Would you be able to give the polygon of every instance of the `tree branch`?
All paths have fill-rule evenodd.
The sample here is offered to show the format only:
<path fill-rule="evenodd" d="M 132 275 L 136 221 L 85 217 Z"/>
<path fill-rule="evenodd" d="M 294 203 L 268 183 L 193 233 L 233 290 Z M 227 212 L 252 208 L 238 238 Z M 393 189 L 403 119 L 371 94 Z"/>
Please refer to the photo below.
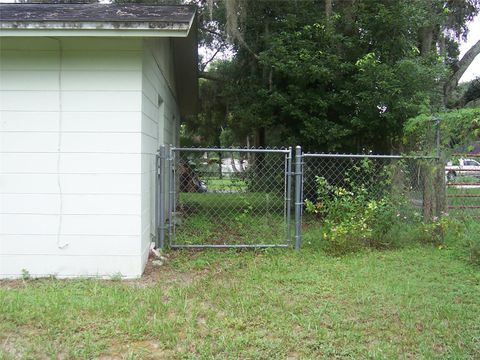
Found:
<path fill-rule="evenodd" d="M 205 27 L 200 27 L 199 29 L 207 32 L 219 37 L 224 41 L 226 41 L 226 36 L 223 34 L 213 30 L 209 29 Z"/>
<path fill-rule="evenodd" d="M 460 60 L 456 69 L 453 74 L 449 77 L 444 86 L 444 105 L 448 106 L 452 93 L 456 86 L 457 86 L 460 79 L 476 57 L 480 52 L 480 40 L 478 40 L 465 54 Z"/>
<path fill-rule="evenodd" d="M 205 70 L 205 69 L 210 62 L 214 60 L 215 56 L 221 51 L 224 46 L 223 43 L 215 52 L 210 58 L 209 60 L 208 60 L 204 63 L 202 63 L 201 68 L 202 71 Z"/>
<path fill-rule="evenodd" d="M 198 76 L 200 78 L 202 78 L 207 80 L 216 81 L 220 81 L 218 82 L 224 81 L 224 79 L 217 75 L 207 72 L 203 71 L 199 71 Z"/>

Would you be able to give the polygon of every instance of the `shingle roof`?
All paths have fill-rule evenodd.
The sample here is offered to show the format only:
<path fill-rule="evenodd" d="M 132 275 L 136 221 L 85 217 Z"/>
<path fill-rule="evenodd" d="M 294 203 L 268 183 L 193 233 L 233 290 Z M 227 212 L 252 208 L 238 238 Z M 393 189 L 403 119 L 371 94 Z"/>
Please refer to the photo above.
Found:
<path fill-rule="evenodd" d="M 135 4 L 116 5 L 112 4 L 29 4 L 0 4 L 0 28 L 5 30 L 12 29 L 46 29 L 50 30 L 55 29 L 78 30 L 124 29 L 147 30 L 164 29 L 188 31 L 195 16 L 195 8 L 188 6 L 162 6 Z"/>
<path fill-rule="evenodd" d="M 31 22 L 43 21 L 78 22 L 86 21 L 91 22 L 114 22 L 116 21 L 127 22 L 131 21 L 140 22 L 146 21 L 151 22 L 163 22 L 186 23 L 190 22 L 195 12 L 194 8 L 187 6 L 162 6 L 131 4 L 122 5 L 102 4 L 0 4 L 0 21 Z"/>

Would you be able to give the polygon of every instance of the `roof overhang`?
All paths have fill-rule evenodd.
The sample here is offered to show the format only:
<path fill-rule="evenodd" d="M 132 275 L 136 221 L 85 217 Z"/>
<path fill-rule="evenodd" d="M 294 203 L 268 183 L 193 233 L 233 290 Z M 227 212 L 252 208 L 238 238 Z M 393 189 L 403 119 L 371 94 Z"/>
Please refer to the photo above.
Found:
<path fill-rule="evenodd" d="M 140 37 L 187 37 L 195 17 L 195 9 L 187 6 L 158 6 L 131 4 L 123 5 L 101 4 L 0 4 L 0 36 L 121 36 Z"/>
<path fill-rule="evenodd" d="M 197 31 L 190 31 L 187 37 L 173 39 L 174 57 L 174 68 L 177 90 L 176 88 L 177 94 L 181 94 L 183 95 L 178 97 L 180 110 L 182 115 L 195 115 L 198 111 L 198 62 L 197 39 Z M 196 17 L 192 25 L 192 29 L 197 29 Z"/>
<path fill-rule="evenodd" d="M 193 6 L 163 6 L 132 4 L 119 5 L 109 4 L 34 4 L 30 3 L 16 4 L 10 4 L 2 3 L 0 7 L 0 37 L 129 37 L 150 38 L 167 37 L 172 38 L 174 53 L 174 68 L 179 106 L 182 115 L 196 114 L 198 105 L 197 40 L 196 10 Z"/>

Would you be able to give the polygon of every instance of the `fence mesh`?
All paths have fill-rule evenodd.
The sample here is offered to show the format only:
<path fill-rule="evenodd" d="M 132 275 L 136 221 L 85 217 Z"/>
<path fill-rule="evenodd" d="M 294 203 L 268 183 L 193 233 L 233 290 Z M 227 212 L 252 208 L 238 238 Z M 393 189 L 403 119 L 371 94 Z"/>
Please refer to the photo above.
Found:
<path fill-rule="evenodd" d="M 291 150 L 187 148 L 171 148 L 165 162 L 168 176 L 158 188 L 163 189 L 161 204 L 168 204 L 165 216 L 160 213 L 159 229 L 165 224 L 161 233 L 166 234 L 172 247 L 193 246 L 232 247 L 289 246 L 292 233 L 303 235 L 303 242 L 322 243 L 338 234 L 338 238 L 347 243 L 377 247 L 388 246 L 396 232 L 409 228 L 424 232 L 425 239 L 436 236 L 436 231 L 441 227 L 438 221 L 444 214 L 467 221 L 480 220 L 480 169 L 477 164 L 469 164 L 463 156 L 463 163 L 448 164 L 434 157 L 331 154 L 303 154 L 298 158 L 293 158 Z M 295 194 L 297 181 L 300 191 L 297 198 Z M 293 216 L 294 209 L 304 216 Z M 293 169 L 297 163 L 301 164 L 298 171 Z M 406 234 L 411 238 L 419 234 Z"/>
<path fill-rule="evenodd" d="M 220 247 L 239 246 L 266 246 L 287 245 L 289 237 L 289 189 L 290 183 L 286 174 L 291 155 L 290 150 L 200 149 L 181 149 L 177 148 L 173 150 L 173 160 L 171 164 L 176 181 L 173 195 L 171 241 L 171 246 L 216 246 Z"/>
<path fill-rule="evenodd" d="M 455 218 L 466 221 L 480 221 L 480 156 L 473 154 L 453 154 L 447 164 L 445 170 L 447 181 L 447 195 L 448 213 Z"/>
<path fill-rule="evenodd" d="M 304 242 L 319 242 L 329 237 L 344 242 L 343 247 L 365 245 L 381 247 L 392 241 L 396 224 L 405 228 L 405 224 L 422 224 L 438 218 L 445 210 L 445 176 L 443 167 L 436 159 L 399 157 L 320 154 L 303 154 L 303 190 L 302 199 L 305 203 L 303 225 Z"/>

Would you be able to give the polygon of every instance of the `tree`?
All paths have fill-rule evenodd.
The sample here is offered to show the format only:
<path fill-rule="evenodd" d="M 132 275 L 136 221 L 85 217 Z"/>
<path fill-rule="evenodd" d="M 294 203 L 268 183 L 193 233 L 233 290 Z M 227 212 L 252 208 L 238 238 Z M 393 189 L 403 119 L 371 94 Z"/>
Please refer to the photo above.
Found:
<path fill-rule="evenodd" d="M 211 48 L 213 55 L 199 61 L 202 110 L 198 117 L 186 120 L 187 131 L 206 144 L 219 144 L 221 131 L 228 128 L 238 144 L 245 144 L 245 139 L 251 138 L 256 146 L 293 144 L 297 142 L 312 150 L 339 151 L 368 151 L 387 152 L 400 150 L 403 125 L 408 118 L 438 110 L 451 103 L 449 99 L 461 75 L 479 50 L 476 46 L 462 59 L 458 60 L 458 40 L 467 35 L 467 23 L 478 13 L 480 0 L 420 0 L 413 2 L 401 0 L 315 0 L 291 1 L 218 0 L 150 0 L 156 3 L 185 3 L 198 5 L 199 35 L 200 46 Z M 216 62 L 216 56 L 227 48 L 233 55 L 230 61 Z M 120 3 L 132 0 L 115 0 Z"/>
<path fill-rule="evenodd" d="M 450 101 L 452 93 L 457 86 L 460 79 L 476 57 L 480 54 L 480 40 L 473 45 L 457 63 L 453 72 L 447 80 L 444 86 L 444 101 L 446 106 L 454 107 L 463 104 L 461 103 L 457 103 L 452 105 Z M 466 99 L 465 98 L 463 102 L 464 104 Z"/>
<path fill-rule="evenodd" d="M 425 0 L 414 2 L 395 0 L 332 1 L 320 0 L 281 2 L 234 0 L 226 2 L 225 16 L 217 21 L 218 29 L 224 32 L 231 42 L 234 53 L 233 61 L 223 66 L 230 69 L 219 85 L 230 114 L 223 126 L 228 126 L 243 137 L 248 130 L 256 139 L 256 145 L 274 145 L 299 142 L 312 149 L 355 151 L 370 150 L 386 152 L 400 148 L 403 124 L 410 117 L 441 108 L 444 102 L 442 86 L 448 77 L 448 71 L 458 66 L 458 46 L 456 40 L 466 34 L 466 23 L 478 12 L 478 1 L 453 1 Z M 219 80 L 215 70 L 208 73 Z"/>

